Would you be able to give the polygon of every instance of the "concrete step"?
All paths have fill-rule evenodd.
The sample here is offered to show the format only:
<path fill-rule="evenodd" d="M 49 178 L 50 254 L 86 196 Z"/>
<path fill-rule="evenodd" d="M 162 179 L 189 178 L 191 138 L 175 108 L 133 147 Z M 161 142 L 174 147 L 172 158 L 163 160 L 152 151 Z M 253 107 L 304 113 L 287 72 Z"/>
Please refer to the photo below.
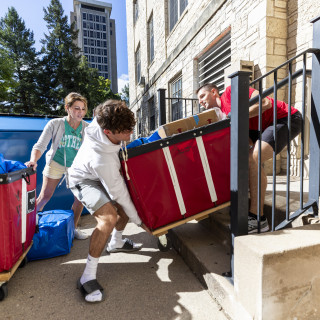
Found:
<path fill-rule="evenodd" d="M 233 284 L 229 278 L 222 276 L 223 273 L 230 271 L 230 249 L 213 233 L 196 221 L 188 223 L 175 228 L 171 229 L 168 234 L 176 251 L 180 254 L 186 263 L 190 268 L 215 301 L 220 304 L 226 315 L 231 319 L 233 318 L 234 302 Z"/>
<path fill-rule="evenodd" d="M 225 272 L 230 271 L 231 236 L 229 227 L 230 221 L 230 208 L 226 208 L 220 211 L 212 213 L 208 218 L 198 222 L 194 221 L 172 229 L 168 233 L 175 249 L 183 258 L 186 263 L 215 300 L 219 303 L 227 315 L 232 319 L 235 311 L 242 308 L 236 302 L 234 296 L 234 288 L 231 279 L 221 275 Z M 286 181 L 283 177 L 281 186 L 277 185 L 276 202 L 275 225 L 279 224 L 286 217 L 286 192 L 284 188 L 286 185 Z M 300 194 L 297 182 L 295 180 L 290 193 L 290 213 L 300 208 Z M 265 205 L 265 213 L 268 219 L 270 228 L 272 220 L 271 214 L 272 210 L 272 179 L 268 178 L 269 181 Z M 296 227 L 312 223 L 310 215 L 304 214 L 287 227 Z M 304 195 L 304 202 L 307 202 L 307 192 Z"/>

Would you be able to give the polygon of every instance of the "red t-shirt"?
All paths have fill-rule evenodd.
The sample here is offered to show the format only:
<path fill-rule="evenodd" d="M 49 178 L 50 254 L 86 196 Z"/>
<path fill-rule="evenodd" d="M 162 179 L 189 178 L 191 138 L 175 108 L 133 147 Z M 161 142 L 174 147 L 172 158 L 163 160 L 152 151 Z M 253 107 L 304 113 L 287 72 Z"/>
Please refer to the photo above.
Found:
<path fill-rule="evenodd" d="M 221 102 L 221 111 L 228 115 L 231 110 L 231 86 L 228 86 L 223 93 L 220 98 Z M 262 130 L 265 130 L 269 126 L 273 124 L 273 108 L 274 98 L 266 97 L 271 101 L 272 107 L 264 112 L 263 111 L 262 118 Z M 277 120 L 288 116 L 288 104 L 282 101 L 277 100 Z M 249 129 L 254 130 L 258 130 L 258 115 L 249 119 Z M 249 99 L 255 90 L 256 89 L 249 87 Z M 291 108 L 291 114 L 295 114 L 298 110 L 292 107 Z"/>

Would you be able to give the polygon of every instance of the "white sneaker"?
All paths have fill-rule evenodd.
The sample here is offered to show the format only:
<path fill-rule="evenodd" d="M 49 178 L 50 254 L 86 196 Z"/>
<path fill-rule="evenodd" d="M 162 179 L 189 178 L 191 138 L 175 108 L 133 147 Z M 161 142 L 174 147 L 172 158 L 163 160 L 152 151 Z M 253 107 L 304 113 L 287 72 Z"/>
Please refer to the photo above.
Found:
<path fill-rule="evenodd" d="M 77 227 L 74 231 L 74 238 L 80 240 L 84 240 L 88 238 L 88 235 L 82 231 L 78 228 Z"/>

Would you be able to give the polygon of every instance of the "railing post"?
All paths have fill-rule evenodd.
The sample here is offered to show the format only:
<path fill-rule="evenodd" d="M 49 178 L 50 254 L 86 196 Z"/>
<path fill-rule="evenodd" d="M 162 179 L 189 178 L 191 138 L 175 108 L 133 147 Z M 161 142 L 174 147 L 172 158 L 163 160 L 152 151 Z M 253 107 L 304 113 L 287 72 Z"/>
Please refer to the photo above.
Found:
<path fill-rule="evenodd" d="M 317 204 L 316 212 L 313 214 L 318 215 L 319 202 L 320 168 L 320 98 L 320 53 L 313 53 L 312 60 L 312 75 L 311 98 L 311 106 L 310 129 L 310 155 L 309 170 L 310 174 L 309 181 L 309 200 L 314 200 Z M 318 49 L 320 48 L 320 16 L 311 21 L 313 24 L 313 48 Z"/>
<path fill-rule="evenodd" d="M 231 239 L 232 237 L 231 268 L 232 276 L 234 275 L 233 268 L 233 257 L 234 237 L 248 234 L 248 175 L 249 171 L 248 167 L 249 143 L 249 80 L 250 72 L 239 71 L 229 76 L 231 79 L 231 159 L 230 163 L 231 177 L 230 185 L 231 189 Z"/>
<path fill-rule="evenodd" d="M 166 123 L 166 108 L 165 93 L 166 89 L 158 89 L 158 122 L 159 126 L 160 126 Z"/>

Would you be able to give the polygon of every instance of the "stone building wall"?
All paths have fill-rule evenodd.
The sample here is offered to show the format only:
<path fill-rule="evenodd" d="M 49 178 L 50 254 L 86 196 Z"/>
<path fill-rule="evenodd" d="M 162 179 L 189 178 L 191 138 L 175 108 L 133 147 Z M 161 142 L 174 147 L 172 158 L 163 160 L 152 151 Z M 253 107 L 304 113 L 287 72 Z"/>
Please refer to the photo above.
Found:
<path fill-rule="evenodd" d="M 281 64 L 291 57 L 312 45 L 312 25 L 309 21 L 320 14 L 320 2 L 316 0 L 257 0 L 253 1 L 233 0 L 187 0 L 189 4 L 170 33 L 168 25 L 168 0 L 159 1 L 153 0 L 137 0 L 139 8 L 139 17 L 135 25 L 133 20 L 134 0 L 127 0 L 127 20 L 130 98 L 130 106 L 133 111 L 142 110 L 142 135 L 148 135 L 148 100 L 153 97 L 156 106 L 158 102 L 157 97 L 158 89 L 162 88 L 166 89 L 166 97 L 171 96 L 170 89 L 170 83 L 178 76 L 182 75 L 182 97 L 187 98 L 196 98 L 195 91 L 199 87 L 198 72 L 198 59 L 209 50 L 221 35 L 229 31 L 231 35 L 231 64 L 237 64 L 241 60 L 248 60 L 254 62 L 254 78 L 257 78 Z M 154 41 L 155 57 L 153 62 L 149 65 L 148 58 L 148 22 L 152 14 L 154 23 Z M 135 79 L 135 53 L 139 45 L 141 52 L 141 73 L 145 78 L 145 86 L 138 86 Z M 301 109 L 301 90 L 294 89 L 291 103 Z M 281 89 L 278 93 L 278 99 L 288 101 L 288 89 Z M 288 71 L 286 67 L 278 71 L 278 80 L 284 79 Z M 268 87 L 273 84 L 273 76 L 269 76 L 263 83 L 264 88 Z M 167 122 L 171 120 L 170 104 L 167 102 Z M 293 71 L 301 67 L 301 62 L 293 63 Z M 158 112 L 156 108 L 156 122 L 158 118 Z M 312 60 L 309 56 L 308 63 Z"/>

